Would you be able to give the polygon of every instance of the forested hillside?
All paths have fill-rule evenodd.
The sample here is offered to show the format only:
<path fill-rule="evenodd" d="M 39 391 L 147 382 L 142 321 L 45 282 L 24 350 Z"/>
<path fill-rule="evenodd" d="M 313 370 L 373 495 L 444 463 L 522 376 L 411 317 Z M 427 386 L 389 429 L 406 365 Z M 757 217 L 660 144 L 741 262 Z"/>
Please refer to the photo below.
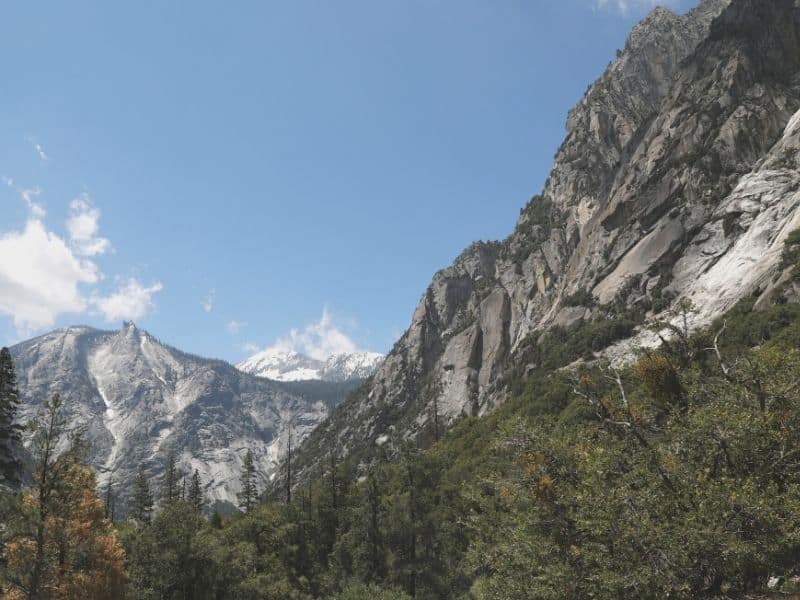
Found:
<path fill-rule="evenodd" d="M 800 305 L 788 303 L 756 311 L 748 298 L 704 331 L 690 336 L 679 330 L 659 349 L 640 353 L 628 367 L 615 369 L 600 361 L 562 368 L 585 353 L 588 330 L 575 329 L 538 346 L 540 369 L 511 376 L 512 399 L 486 417 L 466 417 L 426 451 L 409 444 L 398 461 L 380 460 L 361 478 L 351 463 L 338 463 L 334 452 L 311 484 L 285 489 L 283 496 L 256 504 L 254 496 L 240 498 L 245 514 L 228 519 L 203 516 L 203 497 L 171 480 L 138 482 L 134 495 L 143 501 L 139 510 L 110 528 L 111 515 L 91 492 L 93 475 L 80 465 L 80 442 L 72 439 L 71 452 L 46 459 L 47 444 L 37 443 L 33 489 L 20 496 L 4 495 L 2 586 L 7 597 L 109 598 L 124 577 L 129 598 L 376 598 L 475 599 L 580 598 L 743 598 L 800 588 Z M 799 277 L 797 245 L 788 244 L 784 258 L 793 278 Z M 58 407 L 50 405 L 53 420 L 38 421 L 37 441 L 53 436 L 46 424 L 57 421 Z M 97 586 L 98 591 L 75 596 L 76 580 Z M 28 594 L 38 568 L 38 596 Z M 151 514 L 154 499 L 161 507 Z"/>

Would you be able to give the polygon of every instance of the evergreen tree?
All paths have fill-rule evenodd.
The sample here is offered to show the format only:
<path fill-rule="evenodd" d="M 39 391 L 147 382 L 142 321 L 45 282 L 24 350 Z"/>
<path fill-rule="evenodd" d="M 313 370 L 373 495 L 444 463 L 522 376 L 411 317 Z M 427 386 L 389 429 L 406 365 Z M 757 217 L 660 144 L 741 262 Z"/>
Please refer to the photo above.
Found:
<path fill-rule="evenodd" d="M 132 501 L 132 505 L 131 516 L 140 524 L 145 524 L 150 522 L 153 508 L 153 499 L 148 480 L 143 466 L 140 466 L 134 485 L 134 495 Z"/>
<path fill-rule="evenodd" d="M 80 434 L 71 434 L 66 451 L 59 452 L 65 434 L 66 420 L 62 412 L 60 399 L 57 395 L 45 403 L 42 411 L 32 424 L 33 434 L 32 453 L 34 461 L 32 490 L 24 495 L 19 522 L 4 523 L 3 528 L 15 532 L 3 550 L 7 589 L 3 598 L 32 600 L 85 598 L 91 600 L 123 597 L 125 592 L 124 554 L 111 525 L 104 515 L 103 504 L 96 494 L 96 482 L 93 471 L 85 466 L 88 447 Z"/>
<path fill-rule="evenodd" d="M 113 488 L 113 482 L 110 476 L 105 490 L 104 507 L 105 517 L 113 523 L 115 519 L 115 507 L 116 499 Z"/>
<path fill-rule="evenodd" d="M 0 484 L 7 482 L 12 485 L 19 483 L 21 468 L 19 460 L 20 434 L 21 427 L 15 423 L 15 419 L 17 408 L 20 402 L 13 362 L 8 348 L 3 347 L 0 351 Z"/>
<path fill-rule="evenodd" d="M 174 452 L 170 452 L 167 457 L 162 483 L 162 502 L 165 506 L 174 502 L 180 499 L 178 483 L 179 475 L 177 470 Z"/>
<path fill-rule="evenodd" d="M 4 598 L 33 600 L 83 598 L 94 600 L 124 597 L 126 583 L 124 554 L 111 524 L 104 516 L 103 503 L 97 496 L 94 472 L 85 465 L 88 446 L 79 433 L 70 435 L 67 450 L 59 452 L 65 433 L 66 423 L 60 398 L 56 395 L 45 403 L 42 411 L 32 424 L 33 434 L 32 453 L 34 461 L 32 489 L 24 494 L 20 512 L 9 522 L 3 523 L 3 529 L 13 533 L 3 549 L 4 567 Z"/>
<path fill-rule="evenodd" d="M 188 503 L 197 513 L 202 513 L 204 502 L 201 486 L 199 471 L 195 469 L 191 480 L 188 497 Z"/>
<path fill-rule="evenodd" d="M 183 502 L 175 501 L 163 507 L 147 526 L 132 533 L 127 541 L 128 569 L 134 589 L 141 592 L 132 596 L 139 599 L 180 600 L 211 600 L 215 598 L 264 598 L 269 597 L 259 594 L 235 596 L 214 593 L 215 578 L 226 579 L 225 575 L 214 569 L 214 555 L 210 540 L 207 536 L 208 527 L 201 515 L 189 509 Z"/>
<path fill-rule="evenodd" d="M 292 497 L 292 435 L 291 423 L 290 425 L 288 435 L 286 466 L 286 501 L 287 505 L 291 505 Z"/>
<path fill-rule="evenodd" d="M 57 461 L 56 449 L 63 433 L 66 422 L 61 410 L 61 398 L 56 395 L 45 403 L 43 411 L 34 422 L 34 441 L 33 446 L 35 458 L 34 475 L 36 510 L 33 517 L 34 524 L 33 539 L 34 554 L 29 575 L 26 579 L 29 598 L 37 598 L 42 590 L 46 571 L 47 523 L 54 505 L 52 499 L 58 489 L 60 478 L 59 468 L 64 464 Z"/>
<path fill-rule="evenodd" d="M 242 469 L 241 480 L 241 491 L 238 495 L 239 505 L 242 510 L 247 513 L 254 507 L 257 499 L 256 471 L 252 451 L 248 450 L 245 456 Z"/>
<path fill-rule="evenodd" d="M 222 518 L 219 513 L 215 510 L 211 517 L 210 522 L 211 526 L 215 529 L 222 529 L 223 525 Z"/>

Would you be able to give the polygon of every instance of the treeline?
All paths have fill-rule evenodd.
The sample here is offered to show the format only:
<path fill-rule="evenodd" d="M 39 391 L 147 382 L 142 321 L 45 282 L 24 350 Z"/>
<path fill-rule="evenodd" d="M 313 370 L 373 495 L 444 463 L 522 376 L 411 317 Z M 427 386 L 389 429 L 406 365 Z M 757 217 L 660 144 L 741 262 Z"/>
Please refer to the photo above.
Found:
<path fill-rule="evenodd" d="M 85 443 L 74 435 L 66 442 L 57 399 L 52 400 L 34 426 L 32 483 L 24 493 L 5 493 L 2 498 L 0 585 L 5 598 L 278 599 L 401 600 L 406 598 L 500 600 L 530 599 L 751 598 L 794 592 L 800 582 L 800 304 L 783 304 L 758 312 L 748 299 L 705 331 L 692 335 L 678 326 L 659 350 L 643 351 L 625 369 L 597 363 L 571 371 L 557 369 L 559 358 L 583 353 L 540 343 L 540 368 L 514 375 L 507 383 L 515 396 L 484 418 L 465 418 L 429 449 L 405 446 L 391 460 L 378 449 L 370 467 L 341 463 L 332 451 L 307 486 L 281 486 L 280 497 L 260 502 L 252 459 L 244 461 L 239 516 L 204 518 L 199 474 L 182 483 L 171 458 L 157 487 L 140 472 L 127 520 L 112 525 L 108 503 L 97 498 L 93 473 L 85 467 Z M 6 440 L 19 440 L 5 420 Z M 6 452 L 4 464 L 13 465 L 14 452 Z M 0 387 L 10 399 L 13 384 Z"/>
<path fill-rule="evenodd" d="M 310 483 L 232 518 L 209 523 L 183 501 L 166 508 L 145 526 L 121 526 L 132 598 L 273 598 L 422 599 L 745 598 L 796 588 L 800 565 L 800 305 L 782 305 L 758 312 L 746 301 L 707 331 L 691 336 L 679 328 L 661 350 L 642 353 L 628 369 L 597 365 L 576 371 L 540 371 L 513 383 L 519 395 L 485 418 L 465 418 L 438 443 L 424 451 L 407 445 L 393 461 L 379 455 L 369 469 L 339 462 L 332 452 Z"/>

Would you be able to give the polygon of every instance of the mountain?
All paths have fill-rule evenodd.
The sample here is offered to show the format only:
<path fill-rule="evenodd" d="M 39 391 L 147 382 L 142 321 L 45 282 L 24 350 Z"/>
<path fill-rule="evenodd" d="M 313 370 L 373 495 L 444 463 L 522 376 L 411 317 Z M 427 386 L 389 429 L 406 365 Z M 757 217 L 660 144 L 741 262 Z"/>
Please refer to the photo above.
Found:
<path fill-rule="evenodd" d="M 255 354 L 235 366 L 241 371 L 253 375 L 279 381 L 315 380 L 320 379 L 320 371 L 324 363 L 294 351 L 278 349 L 268 349 Z"/>
<path fill-rule="evenodd" d="M 513 233 L 502 242 L 473 243 L 448 267 L 435 274 L 412 317 L 410 325 L 371 380 L 311 435 L 295 457 L 299 481 L 330 447 L 367 463 L 379 445 L 382 453 L 396 451 L 407 439 L 429 444 L 435 427 L 451 425 L 464 414 L 483 414 L 508 398 L 509 374 L 537 372 L 546 348 L 569 336 L 583 351 L 573 358 L 625 360 L 636 346 L 659 342 L 651 327 L 666 320 L 696 330 L 745 297 L 757 296 L 757 305 L 799 297 L 781 262 L 781 250 L 790 232 L 800 226 L 800 13 L 794 0 L 706 0 L 684 16 L 659 7 L 634 28 L 623 50 L 567 116 L 566 134 L 543 190 L 523 208 Z"/>
<path fill-rule="evenodd" d="M 61 393 L 71 428 L 84 428 L 91 445 L 91 461 L 98 471 L 99 486 L 104 487 L 110 479 L 124 502 L 140 464 L 145 467 L 155 489 L 168 453 L 175 452 L 182 473 L 200 472 L 207 502 L 235 506 L 242 460 L 247 449 L 253 450 L 262 487 L 273 474 L 288 439 L 289 426 L 296 441 L 303 439 L 327 414 L 329 407 L 340 402 L 356 383 L 280 383 L 242 373 L 226 362 L 189 355 L 164 344 L 129 322 L 118 331 L 101 331 L 83 326 L 61 329 L 14 346 L 11 351 L 16 366 L 22 400 L 20 420 L 27 421 L 34 417 L 43 400 L 54 394 Z"/>
<path fill-rule="evenodd" d="M 381 353 L 359 352 L 334 354 L 323 361 L 311 358 L 295 351 L 271 348 L 258 353 L 236 365 L 238 369 L 246 373 L 279 381 L 294 381 L 315 380 L 335 382 L 343 382 L 366 379 L 374 374 L 384 357 Z"/>

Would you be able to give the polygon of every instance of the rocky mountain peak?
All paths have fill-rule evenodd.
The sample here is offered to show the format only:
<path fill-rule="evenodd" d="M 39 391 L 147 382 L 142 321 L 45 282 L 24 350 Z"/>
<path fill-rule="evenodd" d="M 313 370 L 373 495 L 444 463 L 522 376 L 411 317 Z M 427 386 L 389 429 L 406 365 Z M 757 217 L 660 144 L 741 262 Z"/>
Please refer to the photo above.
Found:
<path fill-rule="evenodd" d="M 248 448 L 254 453 L 262 485 L 274 474 L 291 426 L 295 441 L 303 439 L 347 393 L 352 386 L 332 383 L 317 387 L 274 382 L 242 373 L 226 362 L 193 356 L 166 345 L 132 323 L 125 323 L 118 331 L 102 331 L 86 327 L 67 327 L 11 347 L 23 403 L 19 420 L 26 422 L 33 418 L 44 400 L 56 393 L 61 394 L 70 427 L 84 430 L 91 447 L 91 458 L 101 487 L 111 483 L 124 503 L 133 487 L 133 480 L 141 464 L 152 478 L 155 490 L 168 453 L 175 453 L 180 471 L 189 474 L 197 468 L 205 485 L 204 493 L 209 503 L 230 506 L 236 503 L 241 463 Z"/>
<path fill-rule="evenodd" d="M 526 359 L 522 354 L 555 328 L 566 331 L 621 317 L 641 325 L 631 343 L 646 343 L 647 323 L 663 316 L 679 299 L 690 298 L 695 304 L 692 326 L 703 325 L 747 294 L 765 294 L 773 280 L 779 280 L 780 249 L 789 232 L 800 225 L 800 183 L 793 151 L 795 115 L 800 107 L 800 60 L 797 12 L 793 0 L 707 0 L 685 15 L 656 9 L 634 29 L 623 49 L 568 116 L 566 136 L 544 188 L 522 211 L 515 230 L 504 242 L 474 244 L 434 277 L 412 317 L 410 326 L 367 387 L 313 434 L 309 448 L 338 447 L 343 452 L 364 451 L 379 438 L 398 444 L 407 439 L 424 439 L 435 411 L 440 422 L 451 423 L 464 414 L 481 414 L 506 398 L 503 374 Z"/>

